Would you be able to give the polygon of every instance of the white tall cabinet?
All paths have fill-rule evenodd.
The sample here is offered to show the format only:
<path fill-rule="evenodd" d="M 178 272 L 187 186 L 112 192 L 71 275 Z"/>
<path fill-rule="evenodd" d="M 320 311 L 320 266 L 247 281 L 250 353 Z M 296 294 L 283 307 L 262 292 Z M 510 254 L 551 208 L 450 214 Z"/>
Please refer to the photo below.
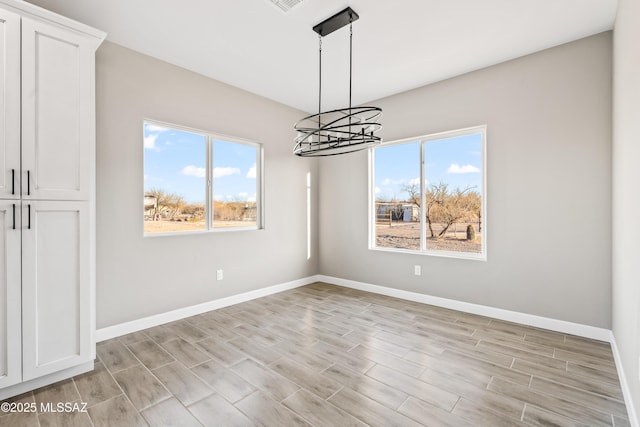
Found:
<path fill-rule="evenodd" d="M 49 383 L 91 368 L 95 354 L 95 98 L 95 52 L 104 38 L 104 33 L 18 0 L 0 0 L 0 345 L 0 398 Z"/>

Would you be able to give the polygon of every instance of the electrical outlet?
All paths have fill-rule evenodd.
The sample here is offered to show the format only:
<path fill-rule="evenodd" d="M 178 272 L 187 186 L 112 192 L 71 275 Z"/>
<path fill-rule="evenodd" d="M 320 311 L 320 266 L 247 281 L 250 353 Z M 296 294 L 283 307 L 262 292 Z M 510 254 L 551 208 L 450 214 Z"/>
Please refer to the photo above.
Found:
<path fill-rule="evenodd" d="M 421 276 L 421 266 L 419 265 L 415 265 L 414 268 L 414 275 L 417 276 Z"/>
<path fill-rule="evenodd" d="M 216 276 L 216 280 L 223 280 L 223 271 L 224 270 L 220 269 L 218 271 L 217 269 Z"/>

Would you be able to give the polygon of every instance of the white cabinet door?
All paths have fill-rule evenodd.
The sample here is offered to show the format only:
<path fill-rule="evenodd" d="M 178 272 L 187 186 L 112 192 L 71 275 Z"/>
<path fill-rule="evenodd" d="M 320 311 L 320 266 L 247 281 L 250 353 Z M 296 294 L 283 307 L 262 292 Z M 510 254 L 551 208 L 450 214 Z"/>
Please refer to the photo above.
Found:
<path fill-rule="evenodd" d="M 21 288 L 20 265 L 21 261 L 20 228 L 20 202 L 0 200 L 0 388 L 18 383 L 22 380 L 21 363 L 22 356 L 21 337 Z"/>
<path fill-rule="evenodd" d="M 92 89 L 93 77 L 93 41 L 82 35 L 50 24 L 22 17 L 22 197 L 27 199 L 68 200 L 88 200 L 91 182 L 91 172 L 94 161 L 94 151 L 95 127 L 93 119 L 94 102 Z"/>
<path fill-rule="evenodd" d="M 0 9 L 0 199 L 20 199 L 20 42 L 20 15 Z"/>
<path fill-rule="evenodd" d="M 28 380 L 91 361 L 91 329 L 93 312 L 91 305 L 89 215 L 88 202 L 24 201 L 22 209 L 22 302 L 23 380 Z"/>

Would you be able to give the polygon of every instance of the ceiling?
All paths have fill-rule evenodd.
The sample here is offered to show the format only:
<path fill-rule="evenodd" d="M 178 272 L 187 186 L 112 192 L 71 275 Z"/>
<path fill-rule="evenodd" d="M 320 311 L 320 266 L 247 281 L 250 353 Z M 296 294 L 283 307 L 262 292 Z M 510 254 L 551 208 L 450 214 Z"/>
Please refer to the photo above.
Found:
<path fill-rule="evenodd" d="M 611 29 L 615 18 L 617 0 L 304 0 L 286 13 L 267 0 L 28 0 L 32 3 L 108 32 L 107 40 L 307 112 L 318 112 L 318 35 L 311 30 L 313 26 L 348 6 L 352 7 L 361 18 L 353 24 L 353 105 L 361 104 Z M 348 28 L 343 28 L 323 38 L 323 110 L 345 107 L 348 103 Z"/>

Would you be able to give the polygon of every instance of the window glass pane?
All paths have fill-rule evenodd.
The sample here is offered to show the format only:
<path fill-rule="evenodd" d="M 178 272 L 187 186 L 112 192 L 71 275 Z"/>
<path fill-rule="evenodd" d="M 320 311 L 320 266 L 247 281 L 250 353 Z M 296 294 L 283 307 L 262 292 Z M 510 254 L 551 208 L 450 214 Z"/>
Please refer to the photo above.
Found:
<path fill-rule="evenodd" d="M 259 158 L 258 146 L 236 143 L 214 139 L 213 144 L 213 227 L 255 227 L 257 223 L 257 199 L 258 195 L 257 188 L 257 166 Z"/>
<path fill-rule="evenodd" d="M 426 142 L 424 151 L 425 161 L 425 190 L 426 246 L 427 250 L 482 253 L 481 231 L 483 226 L 482 209 L 482 174 L 482 133 L 472 134 Z"/>
<path fill-rule="evenodd" d="M 420 142 L 401 144 L 374 148 L 375 222 L 375 243 L 376 247 L 420 250 Z"/>
<path fill-rule="evenodd" d="M 206 137 L 203 135 L 159 126 L 155 124 L 144 123 L 144 233 L 160 233 L 202 230 L 206 229 L 205 213 L 206 185 Z"/>

